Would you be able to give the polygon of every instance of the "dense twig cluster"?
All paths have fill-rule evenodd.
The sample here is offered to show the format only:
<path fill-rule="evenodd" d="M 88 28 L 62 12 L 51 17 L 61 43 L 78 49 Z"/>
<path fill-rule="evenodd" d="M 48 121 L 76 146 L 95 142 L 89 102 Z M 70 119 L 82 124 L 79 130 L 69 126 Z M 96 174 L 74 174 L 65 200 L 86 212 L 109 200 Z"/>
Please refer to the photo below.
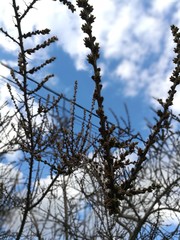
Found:
<path fill-rule="evenodd" d="M 101 93 L 102 87 L 100 72 L 100 68 L 98 68 L 97 63 L 99 56 L 99 45 L 96 41 L 96 38 L 92 34 L 92 24 L 96 18 L 92 15 L 93 7 L 89 5 L 88 0 L 80 0 L 76 2 L 78 6 L 83 9 L 80 14 L 81 18 L 86 22 L 82 26 L 82 31 L 88 35 L 88 37 L 85 37 L 84 42 L 85 46 L 90 49 L 90 53 L 87 58 L 88 62 L 92 65 L 94 72 L 92 78 L 95 84 L 94 98 L 97 102 L 98 108 L 96 112 L 100 119 L 99 126 L 100 124 L 99 131 L 102 137 L 98 140 L 101 146 L 101 155 L 103 159 L 104 170 L 104 174 L 105 188 L 108 193 L 105 193 L 105 205 L 109 209 L 110 213 L 114 213 L 118 212 L 119 200 L 124 199 L 124 196 L 135 195 L 135 194 L 144 193 L 147 191 L 152 191 L 155 187 L 159 187 L 158 184 L 154 184 L 146 188 L 140 189 L 135 189 L 133 183 L 135 180 L 139 171 L 141 170 L 143 164 L 146 160 L 146 156 L 151 146 L 154 144 L 156 136 L 168 121 L 169 113 L 169 108 L 172 104 L 173 97 L 175 93 L 175 89 L 178 84 L 176 80 L 176 84 L 172 86 L 165 104 L 162 104 L 163 108 L 162 114 L 157 121 L 154 127 L 154 131 L 149 137 L 144 148 L 144 149 L 137 147 L 138 142 L 135 141 L 135 139 L 129 139 L 124 142 L 119 142 L 119 140 L 114 137 L 114 133 L 117 128 L 113 125 L 109 125 L 107 118 L 104 111 L 103 100 L 104 100 Z M 119 171 L 120 178 L 127 166 L 131 166 L 131 170 L 128 171 L 122 182 L 117 184 L 117 171 Z M 137 161 L 132 162 L 127 159 L 129 155 L 137 152 L 138 157 Z M 117 159 L 113 156 L 114 148 L 120 151 L 119 159 Z M 159 115 L 160 111 L 159 109 L 158 113 Z"/>
<path fill-rule="evenodd" d="M 3 144 L 4 153 L 11 149 L 18 148 L 23 154 L 23 159 L 20 164 L 27 170 L 27 176 L 24 184 L 25 188 L 21 202 L 15 193 L 17 183 L 12 185 L 10 193 L 2 180 L 0 183 L 0 215 L 2 206 L 7 202 L 10 209 L 14 209 L 18 206 L 22 219 L 15 235 L 17 240 L 27 236 L 25 228 L 30 222 L 36 230 L 33 236 L 43 239 L 38 225 L 40 221 L 35 210 L 40 210 L 45 226 L 48 221 L 53 221 L 57 224 L 61 225 L 62 229 L 58 227 L 63 233 L 67 240 L 69 236 L 75 239 L 95 239 L 99 237 L 105 239 L 125 239 L 136 239 L 139 234 L 144 237 L 146 233 L 141 232 L 145 223 L 151 220 L 151 232 L 152 240 L 155 235 L 156 230 L 161 231 L 159 223 L 161 219 L 161 199 L 165 197 L 164 206 L 171 206 L 169 193 L 172 189 L 176 197 L 177 191 L 176 187 L 179 182 L 178 169 L 174 170 L 176 178 L 169 177 L 169 166 L 165 167 L 153 166 L 164 161 L 162 157 L 164 152 L 171 158 L 164 144 L 167 142 L 176 145 L 172 147 L 179 157 L 179 151 L 174 147 L 179 144 L 179 140 L 174 138 L 174 134 L 171 129 L 172 120 L 179 121 L 178 117 L 173 115 L 170 108 L 172 106 L 177 87 L 180 83 L 180 33 L 178 28 L 174 26 L 171 27 L 176 45 L 174 50 L 177 56 L 173 59 L 176 66 L 170 79 L 172 83 L 166 100 L 158 99 L 161 108 L 156 111 L 156 122 L 150 128 L 150 134 L 145 142 L 138 134 L 131 134 L 131 129 L 128 125 L 123 129 L 109 122 L 104 109 L 104 100 L 102 93 L 101 69 L 97 66 L 100 55 L 100 48 L 92 31 L 92 25 L 95 20 L 92 7 L 87 0 L 77 0 L 76 5 L 81 9 L 80 18 L 85 21 L 81 29 L 87 35 L 84 39 L 84 44 L 90 51 L 86 59 L 93 69 L 92 81 L 94 82 L 94 88 L 91 108 L 88 112 L 84 110 L 82 124 L 77 130 L 75 124 L 77 91 L 78 87 L 75 81 L 74 94 L 71 104 L 68 118 L 59 111 L 58 104 L 62 96 L 50 100 L 49 94 L 44 102 L 41 97 L 37 102 L 34 97 L 54 75 L 50 74 L 41 79 L 37 85 L 30 89 L 28 76 L 41 72 L 47 65 L 55 61 L 54 56 L 33 67 L 29 58 L 39 51 L 45 49 L 58 40 L 56 36 L 50 37 L 39 44 L 26 48 L 26 41 L 35 37 L 45 38 L 50 33 L 50 29 L 36 30 L 22 33 L 22 22 L 38 0 L 34 0 L 27 4 L 22 14 L 16 0 L 11 0 L 14 11 L 15 26 L 18 34 L 17 40 L 1 27 L 1 32 L 18 46 L 17 70 L 11 69 L 10 74 L 13 82 L 18 89 L 18 95 L 14 94 L 12 85 L 8 82 L 7 87 L 15 110 L 13 116 L 0 117 L 0 134 L 10 125 L 15 134 L 9 144 Z M 76 219 L 83 206 L 79 206 L 82 200 L 90 206 L 88 214 L 93 210 L 94 230 L 90 231 L 90 223 L 85 213 L 82 221 Z M 94 136 L 91 131 L 92 125 L 92 117 L 95 109 L 99 120 L 98 135 Z M 80 192 L 68 200 L 68 186 L 70 179 L 74 177 L 73 183 Z M 62 197 L 63 208 L 61 212 L 64 222 L 59 218 L 57 213 L 52 211 L 61 197 Z M 50 180 L 45 189 L 40 185 L 43 169 L 49 173 Z M 76 8 L 70 1 L 58 0 L 75 13 Z M 48 198 L 50 208 L 44 210 L 42 202 Z M 156 195 L 155 201 L 151 204 L 151 195 Z M 173 160 L 174 166 L 179 166 L 176 160 Z M 62 196 L 57 196 L 60 188 L 62 192 Z M 11 123 L 12 118 L 16 119 L 15 123 Z M 152 222 L 155 215 L 157 222 Z M 145 208 L 148 201 L 149 210 Z M 132 161 L 132 153 L 136 156 Z M 76 203 L 73 202 L 76 197 L 78 199 Z M 149 158 L 154 160 L 153 165 Z M 57 211 L 62 207 L 57 206 Z M 160 157 L 155 161 L 156 156 Z M 46 221 L 44 218 L 46 212 Z"/>
<path fill-rule="evenodd" d="M 67 6 L 72 12 L 72 13 L 76 11 L 75 7 L 70 1 L 66 0 L 59 0 L 59 2 L 60 2 Z M 56 1 L 58 0 L 54 0 L 52 1 Z"/>
<path fill-rule="evenodd" d="M 38 203 L 32 201 L 33 192 L 33 188 L 35 188 L 35 181 L 39 178 L 40 174 L 39 169 L 34 176 L 34 172 L 37 167 L 36 161 L 38 162 L 42 153 L 46 151 L 50 145 L 49 141 L 52 137 L 47 131 L 48 121 L 49 123 L 48 114 L 58 103 L 61 98 L 55 99 L 50 105 L 50 97 L 47 97 L 45 104 L 42 104 L 39 100 L 39 106 L 35 107 L 34 99 L 33 95 L 37 93 L 42 87 L 53 75 L 51 74 L 44 77 L 35 88 L 29 91 L 28 74 L 33 74 L 43 69 L 48 64 L 52 63 L 55 59 L 54 56 L 38 66 L 28 69 L 28 67 L 31 63 L 27 55 L 31 55 L 41 49 L 47 48 L 50 44 L 56 42 L 58 38 L 54 36 L 43 42 L 43 43 L 27 49 L 25 47 L 25 40 L 34 36 L 41 35 L 45 35 L 50 33 L 50 29 L 39 30 L 26 33 L 22 33 L 22 22 L 27 14 L 37 1 L 33 1 L 27 5 L 23 14 L 20 13 L 20 9 L 15 0 L 13 0 L 12 3 L 15 15 L 15 27 L 17 28 L 18 36 L 18 40 L 14 40 L 14 37 L 9 35 L 6 31 L 2 30 L 3 33 L 18 45 L 19 49 L 18 60 L 17 58 L 18 76 L 15 71 L 11 70 L 11 76 L 13 80 L 19 88 L 19 96 L 14 95 L 12 87 L 9 83 L 7 85 L 15 110 L 16 123 L 12 124 L 12 127 L 16 135 L 13 145 L 14 143 L 24 154 L 24 161 L 29 169 L 27 180 L 27 189 L 26 196 L 24 196 L 24 202 L 22 206 L 22 221 L 17 234 L 17 239 L 20 239 L 24 229 L 29 211 L 32 209 L 32 206 Z M 47 192 L 42 194 L 41 199 L 43 199 L 47 193 Z M 53 181 L 48 185 L 52 186 Z"/>

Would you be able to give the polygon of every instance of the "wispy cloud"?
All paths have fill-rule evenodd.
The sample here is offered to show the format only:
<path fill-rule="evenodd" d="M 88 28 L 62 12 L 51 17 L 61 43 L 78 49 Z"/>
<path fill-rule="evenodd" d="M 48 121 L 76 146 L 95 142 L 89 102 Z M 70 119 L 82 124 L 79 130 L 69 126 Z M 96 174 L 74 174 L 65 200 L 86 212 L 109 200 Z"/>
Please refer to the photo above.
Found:
<path fill-rule="evenodd" d="M 173 43 L 170 28 L 171 24 L 180 24 L 179 11 L 180 13 L 180 4 L 178 0 L 154 0 L 149 2 L 137 0 L 131 1 L 105 0 L 103 2 L 91 0 L 90 3 L 93 3 L 96 20 L 94 24 L 94 32 L 101 45 L 102 59 L 105 72 L 109 72 L 113 73 L 113 78 L 120 87 L 124 86 L 124 94 L 132 97 L 143 91 L 148 100 L 153 96 L 157 98 L 157 95 L 165 96 L 169 84 L 167 80 L 173 68 L 172 60 L 173 56 Z M 80 28 L 82 23 L 77 14 L 73 14 L 57 1 L 51 3 L 47 0 L 37 2 L 36 8 L 31 11 L 24 24 L 27 31 L 33 28 L 44 28 L 48 27 L 52 30 L 53 34 L 57 35 L 59 39 L 59 45 L 64 51 L 70 55 L 74 62 L 77 69 L 86 69 L 86 56 L 87 50 L 82 46 L 83 40 L 83 35 Z M 12 19 L 12 10 L 10 5 L 10 1 L 3 1 L 1 4 L 0 22 L 4 27 L 12 32 L 14 25 Z M 9 51 L 15 50 L 14 46 L 2 40 L 0 44 L 4 48 Z M 110 61 L 113 63 L 110 70 L 108 65 L 105 64 Z M 25 6 L 23 1 L 19 1 L 22 6 Z M 162 86 L 157 90 L 158 86 Z M 177 109 L 176 105 L 173 109 Z"/>

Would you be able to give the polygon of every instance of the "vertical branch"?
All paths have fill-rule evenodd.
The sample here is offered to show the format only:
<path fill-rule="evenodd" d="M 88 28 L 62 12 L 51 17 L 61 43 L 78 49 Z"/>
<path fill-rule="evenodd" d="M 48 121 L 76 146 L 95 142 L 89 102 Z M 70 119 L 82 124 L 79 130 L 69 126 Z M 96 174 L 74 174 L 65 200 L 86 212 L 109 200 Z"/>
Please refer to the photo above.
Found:
<path fill-rule="evenodd" d="M 53 42 L 57 41 L 57 37 L 52 37 L 42 43 L 30 49 L 25 49 L 24 42 L 26 38 L 32 37 L 40 34 L 42 35 L 49 34 L 50 30 L 49 29 L 39 30 L 32 32 L 24 33 L 23 35 L 22 28 L 22 21 L 37 1 L 38 0 L 33 0 L 27 7 L 23 14 L 21 15 L 19 7 L 16 0 L 12 0 L 12 6 L 14 11 L 15 25 L 18 35 L 18 40 L 16 40 L 6 32 L 2 28 L 1 30 L 4 34 L 17 44 L 19 49 L 18 60 L 18 71 L 11 70 L 11 75 L 20 92 L 19 97 L 14 96 L 12 89 L 10 84 L 7 84 L 8 89 L 13 103 L 16 111 L 17 124 L 13 125 L 13 129 L 16 133 L 17 137 L 17 141 L 15 143 L 24 154 L 24 162 L 27 162 L 28 166 L 27 180 L 26 182 L 27 186 L 25 200 L 22 209 L 22 220 L 17 235 L 16 240 L 20 239 L 23 233 L 27 218 L 29 212 L 33 205 L 36 206 L 39 201 L 33 203 L 34 198 L 37 193 L 36 181 L 39 177 L 40 173 L 40 163 L 36 170 L 34 167 L 35 161 L 41 161 L 41 157 L 42 151 L 45 151 L 49 146 L 47 134 L 46 135 L 46 141 L 43 140 L 42 136 L 43 134 L 45 139 L 45 127 L 48 120 L 47 114 L 54 106 L 58 104 L 60 97 L 56 100 L 49 104 L 49 98 L 47 97 L 45 107 L 41 105 L 41 101 L 39 101 L 39 105 L 38 112 L 34 114 L 34 102 L 33 97 L 43 86 L 53 75 L 49 75 L 44 78 L 33 90 L 29 91 L 28 87 L 28 74 L 33 74 L 40 70 L 48 64 L 49 64 L 55 60 L 55 58 L 51 58 L 47 60 L 41 65 L 28 70 L 28 63 L 27 59 L 26 54 L 32 54 L 39 50 L 49 46 Z M 41 117 L 41 122 L 39 128 L 36 122 L 37 117 Z M 42 199 L 46 196 L 47 192 L 46 190 L 46 194 L 42 194 L 40 198 L 42 202 Z M 48 188 L 48 191 L 55 181 L 53 179 Z M 16 77 L 17 73 L 19 74 L 19 78 Z M 52 138 L 51 136 L 48 138 Z"/>
<path fill-rule="evenodd" d="M 92 25 L 95 19 L 96 18 L 92 15 L 93 7 L 88 2 L 88 0 L 77 0 L 78 7 L 82 8 L 80 15 L 85 22 L 82 26 L 82 31 L 89 36 L 84 38 L 84 43 L 86 47 L 90 49 L 90 54 L 88 54 L 87 59 L 89 63 L 93 67 L 94 75 L 91 77 L 95 84 L 94 97 L 98 106 L 96 112 L 100 119 L 99 126 L 100 124 L 99 130 L 101 137 L 99 140 L 101 147 L 101 154 L 103 158 L 105 186 L 107 190 L 107 195 L 105 192 L 105 204 L 108 208 L 111 215 L 118 212 L 119 203 L 118 199 L 123 200 L 125 195 L 131 196 L 144 193 L 147 191 L 152 191 L 160 185 L 156 184 L 153 184 L 147 188 L 139 189 L 134 189 L 133 183 L 136 179 L 139 172 L 141 171 L 143 163 L 146 161 L 149 150 L 153 145 L 158 134 L 164 128 L 168 128 L 169 108 L 173 103 L 173 99 L 176 92 L 176 88 L 179 84 L 179 73 L 180 69 L 179 64 L 179 39 L 180 35 L 177 28 L 173 26 L 172 30 L 177 46 L 175 50 L 177 57 L 173 60 L 177 66 L 170 80 L 174 83 L 168 93 L 168 97 L 164 103 L 160 98 L 159 101 L 164 111 L 159 110 L 157 113 L 159 119 L 153 127 L 153 132 L 149 136 L 144 149 L 138 148 L 135 146 L 139 143 L 133 141 L 134 139 L 128 136 L 128 140 L 121 142 L 117 140 L 113 136 L 114 131 L 116 128 L 114 125 L 110 126 L 104 111 L 103 101 L 104 101 L 103 97 L 101 93 L 102 87 L 100 72 L 100 68 L 98 68 L 97 63 L 99 56 L 99 45 L 92 33 Z M 115 161 L 111 148 L 115 148 L 120 151 L 124 151 L 120 155 L 118 161 Z M 118 176 L 125 179 L 119 184 L 116 183 L 115 174 L 118 170 L 122 176 Z M 137 149 L 137 161 L 130 161 L 127 157 L 131 154 L 136 152 Z M 131 170 L 127 169 L 130 164 L 131 166 Z"/>
<path fill-rule="evenodd" d="M 21 26 L 21 22 L 20 15 L 18 11 L 19 8 L 16 3 L 16 0 L 12 0 L 13 7 L 15 15 L 16 25 L 18 32 L 19 40 L 19 44 L 20 50 L 18 62 L 19 68 L 19 70 L 23 78 L 23 95 L 24 99 L 25 111 L 27 113 L 27 117 L 25 120 L 27 123 L 27 127 L 28 131 L 25 133 L 27 134 L 30 141 L 29 147 L 30 151 L 30 154 L 34 152 L 34 148 L 33 135 L 32 128 L 31 115 L 28 102 L 29 102 L 27 90 L 27 67 L 26 69 L 27 64 L 25 54 L 25 52 L 23 40 Z M 33 154 L 31 154 L 30 158 L 29 171 L 28 181 L 27 188 L 26 203 L 23 214 L 23 218 L 21 224 L 16 240 L 20 240 L 25 225 L 29 207 L 30 207 L 31 199 L 31 193 L 32 175 L 34 159 Z"/>
<path fill-rule="evenodd" d="M 69 238 L 69 224 L 68 217 L 69 219 L 68 215 L 69 217 L 68 210 L 68 204 L 67 189 L 67 183 L 64 176 L 63 177 L 63 182 L 62 187 L 63 195 L 64 211 L 64 226 L 65 236 L 65 240 L 68 240 Z"/>
<path fill-rule="evenodd" d="M 93 8 L 88 2 L 87 0 L 77 0 L 77 6 L 83 9 L 80 14 L 81 18 L 86 22 L 82 26 L 82 31 L 89 36 L 84 38 L 84 43 L 86 47 L 90 49 L 90 53 L 87 57 L 88 62 L 92 65 L 94 73 L 92 80 L 94 81 L 95 87 L 93 97 L 96 101 L 98 106 L 96 112 L 99 117 L 99 126 L 100 124 L 99 130 L 101 137 L 99 141 L 102 147 L 102 154 L 104 162 L 105 170 L 106 187 L 109 192 L 106 199 L 105 198 L 105 203 L 111 212 L 115 211 L 117 205 L 117 201 L 115 200 L 114 193 L 115 189 L 114 188 L 114 178 L 113 161 L 113 157 L 111 151 L 112 146 L 110 144 L 112 132 L 116 129 L 114 126 L 109 127 L 109 123 L 105 114 L 103 105 L 104 99 L 102 95 L 102 85 L 100 71 L 101 71 L 97 64 L 100 55 L 99 51 L 100 47 L 92 33 L 92 24 L 96 18 L 92 14 Z"/>

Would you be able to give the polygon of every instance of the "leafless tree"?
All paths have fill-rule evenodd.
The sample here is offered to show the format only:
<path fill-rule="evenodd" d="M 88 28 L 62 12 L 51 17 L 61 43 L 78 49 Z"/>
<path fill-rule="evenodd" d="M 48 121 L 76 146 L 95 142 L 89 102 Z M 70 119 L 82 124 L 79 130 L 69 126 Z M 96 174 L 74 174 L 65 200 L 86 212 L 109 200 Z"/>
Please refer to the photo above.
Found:
<path fill-rule="evenodd" d="M 59 0 L 74 13 L 77 6 L 80 10 L 80 17 L 84 22 L 81 30 L 87 35 L 84 39 L 84 44 L 90 51 L 87 57 L 88 62 L 93 70 L 92 80 L 94 84 L 94 91 L 92 95 L 92 105 L 90 110 L 83 109 L 81 128 L 76 129 L 76 106 L 77 82 L 75 82 L 73 98 L 70 102 L 70 110 L 67 118 L 59 108 L 59 103 L 65 98 L 61 94 L 56 99 L 49 95 L 45 98 L 40 96 L 39 92 L 54 75 L 50 74 L 37 82 L 33 78 L 49 64 L 55 61 L 54 56 L 34 66 L 31 57 L 41 50 L 59 40 L 54 35 L 34 46 L 27 46 L 26 41 L 38 36 L 45 37 L 51 33 L 49 29 L 38 30 L 23 32 L 22 25 L 24 20 L 38 0 L 34 0 L 25 5 L 25 10 L 20 9 L 16 0 L 12 0 L 12 5 L 14 12 L 14 24 L 18 37 L 10 35 L 6 29 L 0 28 L 1 32 L 18 46 L 17 61 L 16 69 L 9 66 L 11 79 L 7 79 L 7 86 L 14 108 L 13 115 L 6 114 L 0 125 L 0 132 L 4 132 L 9 139 L 10 131 L 14 132 L 11 139 L 2 145 L 2 154 L 15 150 L 20 151 L 20 157 L 12 163 L 0 165 L 1 174 L 0 187 L 0 224 L 1 238 L 24 239 L 125 239 L 133 240 L 138 239 L 177 239 L 180 235 L 179 222 L 175 226 L 167 227 L 170 222 L 179 221 L 180 213 L 180 206 L 178 201 L 180 180 L 179 167 L 179 131 L 173 130 L 173 123 L 179 124 L 179 118 L 173 114 L 171 108 L 177 87 L 180 83 L 180 68 L 179 64 L 180 48 L 180 33 L 178 28 L 174 26 L 171 27 L 174 38 L 176 58 L 174 58 L 175 68 L 170 79 L 172 83 L 165 101 L 158 99 L 159 109 L 155 111 L 155 122 L 149 125 L 149 135 L 145 141 L 139 133 L 133 134 L 128 120 L 123 128 L 119 122 L 113 124 L 109 121 L 104 109 L 104 99 L 102 95 L 101 70 L 97 62 L 100 56 L 99 49 L 100 48 L 92 31 L 92 25 L 95 19 L 92 6 L 85 0 L 76 0 L 76 7 L 69 1 Z M 98 134 L 94 134 L 92 129 L 94 115 L 99 119 Z M 33 82 L 30 89 L 29 81 Z M 14 86 L 18 93 L 14 93 Z"/>

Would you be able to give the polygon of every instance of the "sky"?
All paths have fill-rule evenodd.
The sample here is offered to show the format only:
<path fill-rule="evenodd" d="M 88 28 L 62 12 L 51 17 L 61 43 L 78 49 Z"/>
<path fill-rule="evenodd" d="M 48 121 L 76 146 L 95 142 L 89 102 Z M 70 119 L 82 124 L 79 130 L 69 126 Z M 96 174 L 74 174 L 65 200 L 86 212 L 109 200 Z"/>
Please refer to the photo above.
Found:
<path fill-rule="evenodd" d="M 169 78 L 172 72 L 174 66 L 172 61 L 174 56 L 173 50 L 174 46 L 170 26 L 173 24 L 180 27 L 180 0 L 104 0 L 90 0 L 89 2 L 93 5 L 96 18 L 94 25 L 93 32 L 100 44 L 100 50 L 101 56 L 99 62 L 102 71 L 103 95 L 105 99 L 104 106 L 110 121 L 115 122 L 110 109 L 115 113 L 118 118 L 122 117 L 126 119 L 124 104 L 127 105 L 132 126 L 135 131 L 140 131 L 146 136 L 147 132 L 146 119 L 153 120 L 153 112 L 150 107 L 157 108 L 157 103 L 153 98 L 166 98 L 168 89 L 170 85 Z M 45 51 L 38 53 L 35 57 L 31 56 L 32 63 L 42 62 L 53 55 L 58 59 L 41 74 L 38 75 L 36 80 L 43 78 L 44 74 L 54 73 L 55 77 L 48 82 L 47 86 L 54 91 L 65 94 L 70 99 L 72 99 L 75 79 L 78 81 L 78 86 L 77 103 L 90 110 L 92 98 L 93 88 L 93 83 L 91 79 L 92 69 L 88 65 L 86 61 L 86 55 L 88 51 L 83 45 L 83 39 L 85 36 L 81 30 L 81 26 L 82 22 L 78 16 L 79 10 L 74 15 L 64 6 L 57 1 L 47 0 L 37 2 L 34 9 L 32 9 L 23 24 L 23 28 L 26 32 L 31 30 L 47 28 L 51 29 L 51 34 L 58 37 L 58 42 Z M 16 45 L 0 32 L 0 61 L 7 64 L 12 67 L 16 67 L 18 49 Z M 0 1 L 0 26 L 14 36 L 18 36 L 14 27 L 13 12 L 10 0 Z M 10 99 L 9 93 L 2 76 L 9 77 L 9 73 L 8 69 L 0 65 L 0 107 L 5 101 Z M 174 102 L 173 109 L 176 114 L 180 114 L 180 91 L 178 91 Z M 32 44 L 42 42 L 40 37 L 31 41 L 27 41 L 27 47 L 32 47 Z M 31 2 L 28 0 L 16 0 L 22 10 L 25 6 L 25 2 Z M 12 105 L 5 107 L 4 111 L 12 110 Z M 77 113 L 82 117 L 83 112 L 80 108 Z M 46 90 L 42 94 L 47 95 Z"/>
<path fill-rule="evenodd" d="M 105 0 L 101 1 L 89 0 L 94 7 L 94 14 L 96 17 L 93 32 L 100 44 L 101 57 L 99 61 L 99 65 L 102 71 L 103 94 L 105 98 L 105 109 L 110 121 L 115 122 L 115 120 L 111 113 L 110 108 L 116 114 L 118 118 L 123 117 L 126 119 L 124 104 L 127 104 L 132 126 L 135 131 L 146 132 L 146 123 L 145 119 L 152 119 L 153 113 L 151 107 L 157 107 L 157 103 L 153 98 L 165 98 L 170 85 L 169 78 L 172 72 L 174 66 L 172 62 L 174 55 L 173 50 L 174 46 L 170 26 L 173 24 L 180 26 L 180 2 L 177 0 L 154 0 L 150 1 L 132 0 L 128 1 L 122 0 Z M 86 55 L 88 51 L 83 45 L 83 39 L 85 36 L 81 30 L 81 26 L 82 22 L 78 16 L 79 10 L 74 15 L 64 6 L 57 1 L 45 0 L 38 1 L 25 20 L 23 24 L 24 31 L 46 28 L 51 28 L 51 34 L 57 36 L 59 41 L 47 51 L 39 53 L 31 60 L 35 62 L 37 57 L 42 62 L 48 57 L 55 56 L 57 59 L 53 65 L 45 70 L 49 73 L 55 73 L 55 77 L 48 82 L 48 87 L 60 93 L 65 94 L 68 98 L 72 98 L 75 80 L 78 80 L 78 86 L 77 103 L 88 109 L 90 109 L 93 90 L 93 83 L 91 79 L 92 70 L 88 65 L 86 61 Z M 16 66 L 16 62 L 17 46 L 8 39 L 0 34 L 1 39 L 0 46 L 1 61 L 6 63 L 12 67 Z M 1 2 L 0 15 L 0 26 L 9 31 L 12 35 L 16 36 L 13 20 L 13 13 L 10 0 Z M 176 114 L 180 112 L 179 104 L 180 96 L 179 91 L 174 101 L 173 109 Z M 0 103 L 9 97 L 8 91 L 5 86 L 0 92 Z M 7 77 L 9 73 L 4 67 L 0 66 L 0 74 Z M 18 0 L 17 2 L 22 10 L 25 6 L 24 1 Z M 27 46 L 32 46 L 33 41 L 28 41 Z M 3 84 L 4 79 L 0 78 L 0 84 Z M 41 37 L 39 40 L 35 39 L 35 42 L 41 41 Z"/>

